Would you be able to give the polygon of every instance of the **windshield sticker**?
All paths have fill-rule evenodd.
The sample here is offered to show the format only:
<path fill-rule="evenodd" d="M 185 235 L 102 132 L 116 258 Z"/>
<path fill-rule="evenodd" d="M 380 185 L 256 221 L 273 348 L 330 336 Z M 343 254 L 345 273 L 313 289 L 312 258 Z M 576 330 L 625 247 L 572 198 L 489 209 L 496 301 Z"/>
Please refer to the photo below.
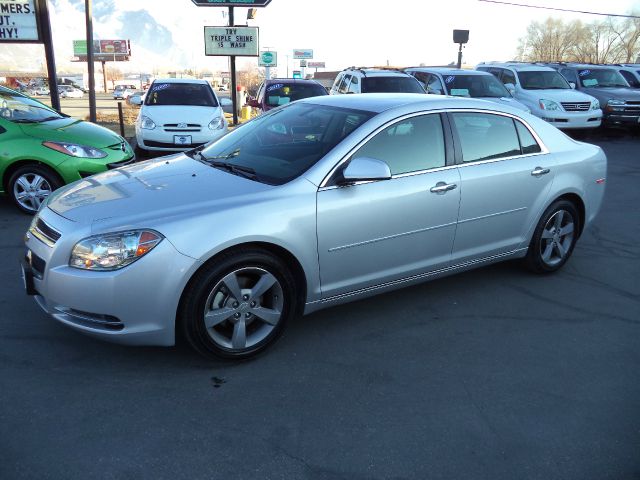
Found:
<path fill-rule="evenodd" d="M 453 96 L 464 96 L 468 97 L 469 95 L 469 90 L 467 89 L 457 88 L 459 89 L 450 89 L 450 95 Z"/>
<path fill-rule="evenodd" d="M 453 82 L 455 80 L 455 76 L 449 76 L 445 79 L 445 83 L 449 84 Z"/>
<path fill-rule="evenodd" d="M 168 83 L 164 84 L 154 85 L 152 92 L 155 92 L 163 90 L 167 88 L 169 88 L 170 84 Z"/>
<path fill-rule="evenodd" d="M 597 86 L 598 84 L 598 80 L 596 79 L 586 79 L 582 80 L 582 82 L 585 87 Z"/>
<path fill-rule="evenodd" d="M 579 76 L 586 76 L 590 74 L 592 72 L 589 70 L 582 70 L 578 72 Z"/>
<path fill-rule="evenodd" d="M 283 87 L 284 85 L 281 83 L 276 83 L 278 84 L 269 85 L 271 86 L 267 87 L 267 92 L 271 92 L 271 91 L 279 89 Z"/>

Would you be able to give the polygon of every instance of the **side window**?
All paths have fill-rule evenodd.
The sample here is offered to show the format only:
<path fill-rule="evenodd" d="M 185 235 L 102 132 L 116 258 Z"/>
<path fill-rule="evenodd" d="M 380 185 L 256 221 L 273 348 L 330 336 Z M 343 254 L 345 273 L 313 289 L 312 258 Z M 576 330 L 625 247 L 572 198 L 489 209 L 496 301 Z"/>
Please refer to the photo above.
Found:
<path fill-rule="evenodd" d="M 331 89 L 332 90 L 336 93 L 339 89 L 339 87 L 344 77 L 344 75 L 343 73 L 339 73 L 334 82 Z"/>
<path fill-rule="evenodd" d="M 522 154 L 530 154 L 537 153 L 541 152 L 541 148 L 529 130 L 520 121 L 515 121 L 517 131 L 520 143 Z"/>
<path fill-rule="evenodd" d="M 565 68 L 560 70 L 561 75 L 569 82 L 573 82 L 574 84 L 578 85 L 578 80 L 575 71 L 568 69 Z"/>
<path fill-rule="evenodd" d="M 354 76 L 352 76 L 352 78 L 351 82 L 348 87 L 347 92 L 348 93 L 360 93 L 360 90 L 358 77 Z"/>
<path fill-rule="evenodd" d="M 347 92 L 347 89 L 352 77 L 350 74 L 345 74 L 340 85 L 338 89 L 338 92 L 343 94 Z"/>
<path fill-rule="evenodd" d="M 499 115 L 480 113 L 465 113 L 451 113 L 460 141 L 464 163 L 507 157 L 521 154 L 520 145 L 513 120 L 509 117 Z"/>
<path fill-rule="evenodd" d="M 435 75 L 432 74 L 426 87 L 428 93 L 444 94 L 445 92 L 442 83 L 439 78 Z"/>
<path fill-rule="evenodd" d="M 516 83 L 516 79 L 515 76 L 513 72 L 507 69 L 502 70 L 502 75 L 501 80 L 503 84 L 507 84 L 510 83 L 514 85 L 515 87 Z"/>
<path fill-rule="evenodd" d="M 427 73 L 421 72 L 410 72 L 422 85 L 422 86 L 426 88 L 426 83 L 427 85 L 429 75 Z"/>
<path fill-rule="evenodd" d="M 620 73 L 625 79 L 629 84 L 632 87 L 636 88 L 640 87 L 640 82 L 632 73 L 621 69 Z"/>
<path fill-rule="evenodd" d="M 445 149 L 443 129 L 440 114 L 429 114 L 415 117 L 400 121 L 381 131 L 372 138 L 355 153 L 352 158 L 363 157 L 369 157 L 385 161 L 389 166 L 392 174 L 395 175 L 445 166 Z"/>

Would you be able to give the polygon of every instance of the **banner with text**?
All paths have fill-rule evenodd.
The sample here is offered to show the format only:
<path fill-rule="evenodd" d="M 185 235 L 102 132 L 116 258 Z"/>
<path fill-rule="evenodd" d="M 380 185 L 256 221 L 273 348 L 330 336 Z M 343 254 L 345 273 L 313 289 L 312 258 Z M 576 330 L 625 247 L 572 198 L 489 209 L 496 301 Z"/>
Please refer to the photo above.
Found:
<path fill-rule="evenodd" d="M 258 27 L 240 27 L 234 26 L 220 27 L 204 26 L 205 48 L 205 55 L 210 56 L 259 56 L 259 32 Z"/>
<path fill-rule="evenodd" d="M 9 42 L 40 42 L 40 38 L 37 19 L 35 0 L 0 0 L 0 43 Z"/>

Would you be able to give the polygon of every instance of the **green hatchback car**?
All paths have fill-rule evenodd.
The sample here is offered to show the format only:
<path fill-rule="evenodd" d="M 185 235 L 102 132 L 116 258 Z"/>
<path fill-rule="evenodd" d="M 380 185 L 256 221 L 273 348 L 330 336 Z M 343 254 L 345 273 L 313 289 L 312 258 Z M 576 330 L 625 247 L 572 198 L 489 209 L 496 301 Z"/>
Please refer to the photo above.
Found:
<path fill-rule="evenodd" d="M 61 114 L 32 98 L 8 88 L 0 87 L 0 192 L 8 194 L 22 211 L 32 214 L 36 212 L 45 198 L 53 191 L 63 185 L 100 172 L 121 166 L 134 161 L 134 153 L 127 141 L 108 129 Z"/>

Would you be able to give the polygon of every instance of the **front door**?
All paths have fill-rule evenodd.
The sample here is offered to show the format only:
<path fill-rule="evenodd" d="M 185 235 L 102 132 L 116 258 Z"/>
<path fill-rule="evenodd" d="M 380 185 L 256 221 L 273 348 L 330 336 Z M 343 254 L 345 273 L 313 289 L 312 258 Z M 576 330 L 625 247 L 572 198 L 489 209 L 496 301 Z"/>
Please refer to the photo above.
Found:
<path fill-rule="evenodd" d="M 460 196 L 458 168 L 446 165 L 445 140 L 440 114 L 428 114 L 402 119 L 382 130 L 360 147 L 352 157 L 369 157 L 385 161 L 390 166 L 392 179 L 340 187 L 330 186 L 320 189 L 317 196 L 317 225 L 320 271 L 323 296 L 325 298 L 442 268 L 449 265 L 456 225 Z"/>

